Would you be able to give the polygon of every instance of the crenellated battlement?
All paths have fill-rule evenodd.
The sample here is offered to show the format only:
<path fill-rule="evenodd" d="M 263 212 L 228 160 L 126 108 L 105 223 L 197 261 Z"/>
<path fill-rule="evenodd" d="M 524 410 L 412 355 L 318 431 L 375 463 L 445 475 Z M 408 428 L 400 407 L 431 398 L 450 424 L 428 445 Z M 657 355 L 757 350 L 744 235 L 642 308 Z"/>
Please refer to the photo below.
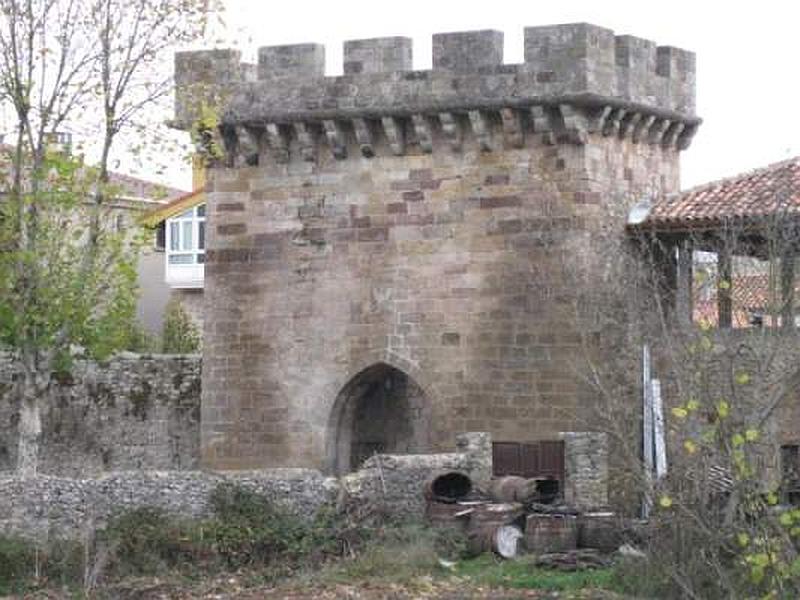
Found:
<path fill-rule="evenodd" d="M 314 160 L 319 146 L 326 144 L 337 159 L 346 159 L 350 147 L 357 147 L 363 156 L 374 156 L 379 145 L 402 155 L 409 143 L 431 153 L 437 139 L 456 151 L 465 137 L 476 140 L 483 152 L 500 145 L 520 148 L 529 134 L 540 135 L 545 143 L 586 143 L 589 135 L 615 136 L 680 149 L 688 146 L 700 121 L 695 115 L 695 64 L 694 53 L 581 23 L 525 28 L 524 64 L 503 64 L 503 33 L 491 30 L 434 34 L 432 48 L 432 70 L 412 70 L 412 40 L 403 36 L 348 41 L 344 43 L 344 75 L 326 78 L 324 46 L 315 43 L 259 48 L 257 65 L 242 64 L 240 53 L 230 50 L 188 52 L 176 54 L 176 127 L 188 128 L 197 117 L 197 106 L 211 98 L 221 106 L 223 141 L 238 161 L 253 161 L 263 146 L 271 150 L 276 160 L 288 160 L 291 146 L 306 160 Z"/>

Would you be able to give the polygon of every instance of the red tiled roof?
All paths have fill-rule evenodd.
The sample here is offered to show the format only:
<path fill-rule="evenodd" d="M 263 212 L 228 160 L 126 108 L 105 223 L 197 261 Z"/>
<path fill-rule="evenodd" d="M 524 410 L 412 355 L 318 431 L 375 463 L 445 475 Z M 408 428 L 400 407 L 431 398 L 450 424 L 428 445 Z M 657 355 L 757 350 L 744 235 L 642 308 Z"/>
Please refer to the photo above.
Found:
<path fill-rule="evenodd" d="M 662 199 L 654 204 L 645 220 L 637 227 L 646 228 L 675 228 L 679 229 L 712 227 L 732 222 L 749 222 L 773 216 L 787 215 L 800 216 L 800 156 L 733 177 L 716 181 L 693 188 L 675 196 Z"/>
<path fill-rule="evenodd" d="M 780 288 L 772 289 L 769 274 L 734 275 L 731 282 L 732 324 L 734 328 L 748 327 L 752 325 L 751 319 L 755 313 L 760 313 L 768 325 L 770 320 L 771 304 L 775 295 L 780 296 L 781 292 Z M 712 279 L 702 283 L 695 282 L 693 309 L 693 318 L 695 322 L 704 321 L 713 326 L 718 324 L 716 280 Z M 800 296 L 800 283 L 795 287 L 795 297 Z M 703 287 L 707 288 L 708 292 L 704 293 Z"/>

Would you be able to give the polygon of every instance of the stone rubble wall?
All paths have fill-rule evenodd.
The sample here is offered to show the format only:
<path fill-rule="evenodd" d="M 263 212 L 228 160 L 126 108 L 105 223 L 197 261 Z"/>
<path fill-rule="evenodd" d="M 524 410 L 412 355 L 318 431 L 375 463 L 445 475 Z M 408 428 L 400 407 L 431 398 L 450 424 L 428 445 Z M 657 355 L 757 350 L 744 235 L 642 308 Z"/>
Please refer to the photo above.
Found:
<path fill-rule="evenodd" d="M 210 515 L 209 497 L 212 491 L 222 483 L 234 483 L 257 492 L 276 502 L 284 502 L 301 514 L 311 515 L 324 505 L 334 503 L 339 493 L 339 483 L 334 479 L 325 477 L 317 471 L 302 469 L 277 469 L 267 471 L 220 474 L 195 471 L 138 471 L 118 472 L 97 478 L 78 479 L 44 476 L 27 479 L 16 477 L 0 478 L 0 534 L 16 535 L 39 540 L 61 537 L 77 537 L 92 527 L 102 527 L 112 515 L 144 507 L 160 508 L 175 516 L 183 518 L 197 518 Z"/>
<path fill-rule="evenodd" d="M 106 472 L 142 469 L 165 470 L 197 469 L 199 452 L 200 388 L 201 361 L 199 356 L 145 355 L 122 353 L 105 362 L 77 361 L 69 375 L 58 376 L 42 415 L 43 435 L 40 457 L 40 473 L 67 477 L 86 477 Z M 18 408 L 13 398 L 14 365 L 8 354 L 0 356 L 0 472 L 13 470 L 16 462 Z"/>
<path fill-rule="evenodd" d="M 333 506 L 348 497 L 352 502 L 383 502 L 394 515 L 421 518 L 424 505 L 422 492 L 424 483 L 435 473 L 448 469 L 458 469 L 479 480 L 491 466 L 491 441 L 487 433 L 469 433 L 462 435 L 459 442 L 465 452 L 431 455 L 377 455 L 367 460 L 363 469 L 339 479 L 325 476 L 317 470 L 287 468 L 219 473 L 194 471 L 116 472 L 97 478 L 82 479 L 42 476 L 25 480 L 17 477 L 0 478 L 0 534 L 12 534 L 40 540 L 56 537 L 76 537 L 93 525 L 102 527 L 111 515 L 141 507 L 156 507 L 182 518 L 197 518 L 210 515 L 209 496 L 216 487 L 224 483 L 237 484 L 255 491 L 274 502 L 282 503 L 299 514 L 310 517 L 322 507 Z"/>
<path fill-rule="evenodd" d="M 27 479 L 12 476 L 0 477 L 0 535 L 17 535 L 41 541 L 59 537 L 79 537 L 91 527 L 102 527 L 112 515 L 142 507 L 160 508 L 179 518 L 202 518 L 210 515 L 210 495 L 215 488 L 224 483 L 240 485 L 288 507 L 299 515 L 310 517 L 323 507 L 334 507 L 344 500 L 360 504 L 381 503 L 392 515 L 420 519 L 424 509 L 423 485 L 435 474 L 449 470 L 458 470 L 470 476 L 478 489 L 485 490 L 492 473 L 491 436 L 487 433 L 473 432 L 460 435 L 457 440 L 457 452 L 413 455 L 376 455 L 367 460 L 360 470 L 340 478 L 328 477 L 313 469 L 285 468 L 232 472 L 170 471 L 138 471 L 116 472 L 94 478 L 74 478 L 43 476 Z M 607 505 L 607 448 L 604 434 L 566 433 L 565 438 L 567 473 L 567 500 L 583 508 L 599 508 Z"/>
<path fill-rule="evenodd" d="M 453 470 L 467 473 L 477 488 L 485 490 L 492 473 L 492 455 L 491 436 L 487 433 L 472 433 L 459 434 L 456 439 L 457 452 L 451 453 L 408 455 L 376 455 L 366 460 L 361 469 L 341 478 L 341 485 L 347 495 L 364 500 L 379 499 L 386 501 L 388 509 L 399 514 L 422 515 L 424 509 L 423 486 L 433 475 L 446 471 Z"/>

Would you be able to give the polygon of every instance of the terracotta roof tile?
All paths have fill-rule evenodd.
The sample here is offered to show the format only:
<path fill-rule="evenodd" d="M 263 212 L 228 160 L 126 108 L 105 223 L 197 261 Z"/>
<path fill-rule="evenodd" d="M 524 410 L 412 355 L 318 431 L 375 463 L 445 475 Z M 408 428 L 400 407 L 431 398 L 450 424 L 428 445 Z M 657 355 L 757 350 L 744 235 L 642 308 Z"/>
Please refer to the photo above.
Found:
<path fill-rule="evenodd" d="M 735 221 L 750 221 L 783 214 L 800 216 L 800 156 L 733 177 L 716 181 L 693 188 L 675 196 L 664 198 L 653 205 L 648 216 L 639 226 L 643 228 L 679 228 L 712 227 Z"/>
<path fill-rule="evenodd" d="M 771 303 L 776 294 L 781 294 L 779 289 L 773 289 L 775 282 L 771 283 L 769 274 L 750 274 L 733 276 L 731 284 L 732 324 L 734 328 L 752 327 L 752 319 L 755 314 L 760 314 L 764 320 L 765 325 L 770 324 Z M 703 283 L 695 282 L 694 288 L 693 317 L 695 322 L 704 321 L 715 327 L 718 323 L 716 279 L 712 279 Z M 800 296 L 800 283 L 795 288 L 795 297 Z"/>

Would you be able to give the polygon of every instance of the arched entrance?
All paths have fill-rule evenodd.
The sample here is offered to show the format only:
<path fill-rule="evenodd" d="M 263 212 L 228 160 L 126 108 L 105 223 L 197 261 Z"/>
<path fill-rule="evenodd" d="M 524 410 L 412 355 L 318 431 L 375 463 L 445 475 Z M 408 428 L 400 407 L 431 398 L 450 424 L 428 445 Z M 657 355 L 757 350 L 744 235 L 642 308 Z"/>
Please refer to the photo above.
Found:
<path fill-rule="evenodd" d="M 331 422 L 333 443 L 331 450 L 334 473 L 340 474 L 356 470 L 365 459 L 376 453 L 417 453 L 426 451 L 429 446 L 429 427 L 428 402 L 424 391 L 412 378 L 402 371 L 385 363 L 378 363 L 365 369 L 355 376 L 346 384 L 337 397 Z"/>

